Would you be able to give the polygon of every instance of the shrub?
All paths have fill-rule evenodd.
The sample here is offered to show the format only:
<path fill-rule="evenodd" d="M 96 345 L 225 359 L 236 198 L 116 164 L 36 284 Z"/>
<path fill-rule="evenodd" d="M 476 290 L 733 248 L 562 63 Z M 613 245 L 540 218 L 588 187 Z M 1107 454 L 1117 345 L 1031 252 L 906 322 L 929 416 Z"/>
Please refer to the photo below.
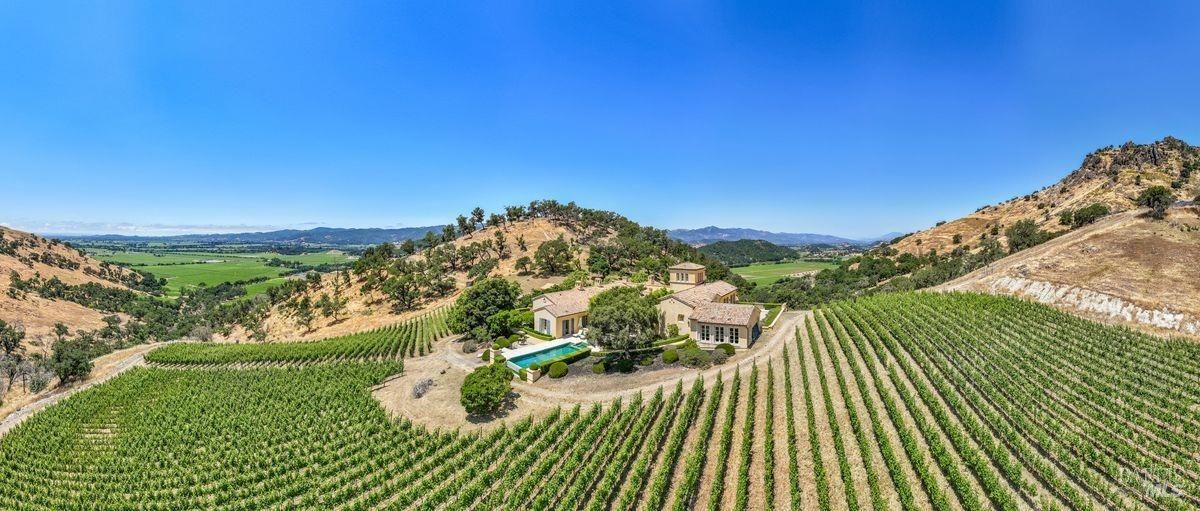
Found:
<path fill-rule="evenodd" d="M 503 363 L 506 361 L 506 357 L 503 356 L 498 353 L 494 355 L 493 359 L 495 363 Z"/>
<path fill-rule="evenodd" d="M 605 365 L 603 361 L 597 362 L 592 365 L 592 372 L 595 374 L 605 374 Z"/>
<path fill-rule="evenodd" d="M 523 368 L 519 370 L 518 374 L 519 378 L 523 381 L 528 381 L 528 373 L 527 369 Z"/>
<path fill-rule="evenodd" d="M 566 363 L 562 362 L 556 362 L 550 365 L 548 376 L 552 378 L 560 378 L 564 376 L 568 373 L 568 367 Z"/>
<path fill-rule="evenodd" d="M 662 355 L 662 359 L 665 364 L 672 364 L 676 363 L 679 359 L 679 355 L 677 351 L 673 349 L 669 349 L 664 351 Z"/>
<path fill-rule="evenodd" d="M 1108 215 L 1110 211 L 1108 207 L 1100 203 L 1096 203 L 1079 210 L 1074 213 L 1072 225 L 1077 228 L 1094 222 L 1104 216 Z"/>
<path fill-rule="evenodd" d="M 728 360 L 729 356 L 725 351 L 718 349 L 714 349 L 711 354 L 711 362 L 715 365 L 719 365 L 724 363 Z"/>
<path fill-rule="evenodd" d="M 512 372 L 502 364 L 490 364 L 476 369 L 465 378 L 461 391 L 460 401 L 468 413 L 477 415 L 493 413 L 499 410 L 511 389 Z"/>
<path fill-rule="evenodd" d="M 654 360 L 654 356 L 644 356 L 639 359 L 638 363 L 642 366 L 648 366 L 653 364 Z"/>
<path fill-rule="evenodd" d="M 476 352 L 478 349 L 478 345 L 475 340 L 469 339 L 463 343 L 462 350 L 463 353 L 468 354 Z"/>
<path fill-rule="evenodd" d="M 534 363 L 529 366 L 530 371 L 539 371 L 541 368 L 540 364 L 536 363 Z"/>
<path fill-rule="evenodd" d="M 679 335 L 679 327 L 675 324 L 670 324 L 667 328 L 668 337 L 675 337 Z"/>
<path fill-rule="evenodd" d="M 679 355 L 679 360 L 684 366 L 694 368 L 708 368 L 712 363 L 712 357 L 710 353 L 697 347 L 691 347 L 681 351 Z"/>
<path fill-rule="evenodd" d="M 491 350 L 489 349 L 485 349 L 482 354 L 481 359 L 486 362 L 491 360 Z"/>
<path fill-rule="evenodd" d="M 728 343 L 722 343 L 718 345 L 717 344 L 716 349 L 723 351 L 726 356 L 732 356 L 736 353 L 736 349 L 732 344 Z"/>

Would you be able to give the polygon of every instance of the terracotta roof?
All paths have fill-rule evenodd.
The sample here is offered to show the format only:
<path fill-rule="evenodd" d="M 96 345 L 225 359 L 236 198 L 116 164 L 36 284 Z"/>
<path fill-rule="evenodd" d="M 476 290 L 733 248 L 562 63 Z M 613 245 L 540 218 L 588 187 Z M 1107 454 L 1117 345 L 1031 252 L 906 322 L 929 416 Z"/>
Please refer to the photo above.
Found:
<path fill-rule="evenodd" d="M 714 301 L 718 297 L 724 296 L 736 290 L 736 286 L 724 281 L 719 280 L 703 284 L 668 295 L 663 300 L 674 298 L 692 307 L 696 307 L 700 304 Z"/>
<path fill-rule="evenodd" d="M 690 318 L 700 323 L 745 326 L 750 324 L 759 317 L 760 313 L 757 305 L 743 304 L 715 303 L 702 303 L 695 308 Z"/>
<path fill-rule="evenodd" d="M 544 309 L 554 316 L 558 317 L 585 312 L 588 308 L 590 298 L 604 289 L 601 288 L 586 288 L 582 289 L 576 289 L 547 293 L 538 298 L 546 298 L 550 303 L 533 310 L 539 310 Z"/>
<path fill-rule="evenodd" d="M 683 262 L 669 267 L 668 270 L 697 270 L 704 269 L 704 266 L 696 263 L 690 262 Z"/>

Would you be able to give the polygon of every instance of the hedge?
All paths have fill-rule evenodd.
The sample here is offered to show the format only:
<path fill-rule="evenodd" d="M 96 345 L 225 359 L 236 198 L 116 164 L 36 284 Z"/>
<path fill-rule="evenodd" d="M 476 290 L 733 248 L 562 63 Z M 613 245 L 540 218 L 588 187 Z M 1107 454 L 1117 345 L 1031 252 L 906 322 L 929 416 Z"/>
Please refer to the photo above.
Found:
<path fill-rule="evenodd" d="M 559 361 L 561 362 L 555 362 L 550 365 L 549 372 L 549 378 L 560 378 L 566 375 L 568 371 L 568 367 L 566 363 Z"/>
<path fill-rule="evenodd" d="M 522 330 L 528 335 L 538 339 L 545 340 L 553 340 L 553 336 L 539 332 L 529 327 L 522 327 Z"/>

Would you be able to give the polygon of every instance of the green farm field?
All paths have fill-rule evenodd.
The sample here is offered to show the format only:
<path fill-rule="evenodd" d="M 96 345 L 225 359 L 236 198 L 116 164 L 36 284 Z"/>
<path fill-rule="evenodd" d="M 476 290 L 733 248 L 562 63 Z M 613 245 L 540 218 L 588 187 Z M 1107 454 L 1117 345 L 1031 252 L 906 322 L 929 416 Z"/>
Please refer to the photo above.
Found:
<path fill-rule="evenodd" d="M 235 282 L 265 277 L 269 280 L 248 285 L 246 291 L 251 296 L 265 292 L 271 287 L 281 284 L 285 279 L 282 275 L 288 272 L 288 268 L 266 265 L 267 261 L 273 258 L 310 265 L 331 264 L 351 261 L 352 257 L 336 251 L 291 255 L 285 255 L 272 252 L 237 253 L 151 251 L 117 251 L 98 249 L 90 250 L 89 254 L 103 261 L 128 266 L 151 273 L 158 277 L 167 279 L 166 291 L 169 296 L 179 296 L 184 288 L 203 284 L 211 286 L 225 282 Z"/>
<path fill-rule="evenodd" d="M 834 263 L 814 261 L 792 261 L 780 263 L 764 263 L 732 268 L 733 272 L 761 286 L 771 284 L 790 274 L 806 271 L 819 270 L 837 267 Z"/>

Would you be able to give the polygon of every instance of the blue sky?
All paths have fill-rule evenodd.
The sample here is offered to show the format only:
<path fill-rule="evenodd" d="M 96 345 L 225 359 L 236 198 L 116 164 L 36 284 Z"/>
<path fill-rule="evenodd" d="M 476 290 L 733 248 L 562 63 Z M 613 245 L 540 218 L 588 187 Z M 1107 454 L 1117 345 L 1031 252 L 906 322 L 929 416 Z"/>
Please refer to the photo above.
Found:
<path fill-rule="evenodd" d="M 618 212 L 658 227 L 734 226 L 859 236 L 917 229 L 1050 184 L 1077 166 L 1086 153 L 1101 146 L 1173 136 L 1200 145 L 1200 2 L 1029 1 L 1025 2 L 477 2 L 7 2 L 0 6 L 0 223 L 41 232 L 125 232 L 164 233 L 314 226 L 412 226 L 444 223 L 460 212 L 550 198 Z"/>

